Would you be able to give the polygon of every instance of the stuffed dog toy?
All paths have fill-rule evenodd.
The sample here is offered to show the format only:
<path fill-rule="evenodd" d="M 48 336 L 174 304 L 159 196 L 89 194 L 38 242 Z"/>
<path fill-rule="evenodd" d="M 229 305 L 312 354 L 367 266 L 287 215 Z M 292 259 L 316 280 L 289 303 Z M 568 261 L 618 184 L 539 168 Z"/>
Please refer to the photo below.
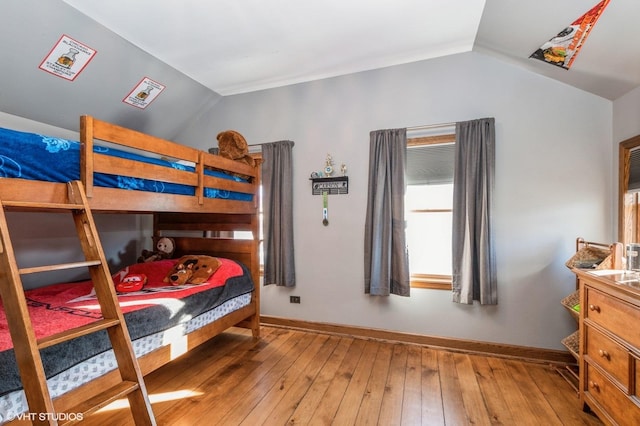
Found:
<path fill-rule="evenodd" d="M 221 265 L 220 260 L 214 257 L 203 255 L 187 255 L 178 259 L 178 261 L 165 277 L 164 282 L 172 285 L 193 284 L 201 284 L 206 282 Z"/>

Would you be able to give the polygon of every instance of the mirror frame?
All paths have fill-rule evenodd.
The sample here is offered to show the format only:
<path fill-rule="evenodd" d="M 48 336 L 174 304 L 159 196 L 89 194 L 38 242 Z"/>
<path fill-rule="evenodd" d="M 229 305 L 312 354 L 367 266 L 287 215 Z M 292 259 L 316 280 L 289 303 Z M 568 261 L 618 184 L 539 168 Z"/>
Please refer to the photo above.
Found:
<path fill-rule="evenodd" d="M 638 135 L 623 141 L 619 143 L 619 158 L 618 181 L 619 185 L 618 194 L 618 240 L 624 244 L 631 242 L 632 241 L 624 241 L 625 217 L 624 201 L 625 195 L 628 189 L 628 182 L 630 174 L 630 163 L 631 151 L 640 147 L 640 135 Z"/>

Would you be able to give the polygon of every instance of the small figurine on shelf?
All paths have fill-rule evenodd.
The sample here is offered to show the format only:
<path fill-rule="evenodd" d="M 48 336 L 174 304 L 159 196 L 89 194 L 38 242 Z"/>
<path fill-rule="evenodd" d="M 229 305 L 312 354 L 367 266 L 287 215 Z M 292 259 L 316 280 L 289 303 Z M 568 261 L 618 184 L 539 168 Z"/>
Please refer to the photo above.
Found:
<path fill-rule="evenodd" d="M 342 162 L 341 169 L 342 176 L 346 176 L 347 168 L 346 164 Z"/>
<path fill-rule="evenodd" d="M 324 173 L 326 177 L 330 177 L 333 173 L 333 162 L 332 158 L 330 154 L 327 154 L 326 160 L 325 162 Z"/>

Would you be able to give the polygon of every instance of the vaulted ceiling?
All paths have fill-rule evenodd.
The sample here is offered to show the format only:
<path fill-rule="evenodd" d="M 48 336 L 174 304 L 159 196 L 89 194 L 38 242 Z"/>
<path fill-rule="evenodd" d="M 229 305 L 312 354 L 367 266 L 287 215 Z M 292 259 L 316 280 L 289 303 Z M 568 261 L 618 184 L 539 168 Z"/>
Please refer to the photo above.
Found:
<path fill-rule="evenodd" d="M 640 0 L 611 0 L 569 70 L 530 58 L 531 53 L 597 4 L 599 0 L 392 0 L 326 0 L 319 2 L 292 0 L 120 0 L 98 1 L 76 0 L 1 0 L 0 5 L 0 39 L 4 41 L 0 98 L 0 112 L 71 130 L 78 129 L 78 116 L 87 114 L 168 139 L 179 138 L 199 115 L 210 110 L 225 96 L 244 93 L 469 52 L 487 55 L 613 101 L 640 86 Z M 63 34 L 98 51 L 79 77 L 70 81 L 39 69 Z M 151 108 L 139 109 L 126 104 L 124 99 L 147 76 L 167 87 Z"/>
<path fill-rule="evenodd" d="M 219 94 L 228 95 L 287 85 L 474 50 L 488 54 L 608 99 L 614 100 L 640 85 L 640 0 L 612 0 L 593 29 L 569 71 L 528 57 L 533 51 L 597 4 L 599 0 L 538 0 L 534 1 L 488 0 L 326 0 L 319 3 L 294 0 L 220 0 L 212 1 L 190 0 L 112 0 L 106 1 L 62 0 L 138 47 Z"/>

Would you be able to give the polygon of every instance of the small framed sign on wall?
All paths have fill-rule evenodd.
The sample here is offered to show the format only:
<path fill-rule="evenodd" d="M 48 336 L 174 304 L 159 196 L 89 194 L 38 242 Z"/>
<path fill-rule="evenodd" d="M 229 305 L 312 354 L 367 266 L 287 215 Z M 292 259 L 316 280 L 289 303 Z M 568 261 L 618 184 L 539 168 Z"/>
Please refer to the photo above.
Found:
<path fill-rule="evenodd" d="M 56 76 L 72 81 L 81 73 L 95 55 L 97 51 L 84 44 L 77 41 L 66 35 L 63 35 L 41 63 L 39 66 L 40 69 Z"/>
<path fill-rule="evenodd" d="M 123 102 L 141 109 L 145 109 L 165 88 L 165 86 L 147 77 L 144 77 L 123 100 Z"/>

